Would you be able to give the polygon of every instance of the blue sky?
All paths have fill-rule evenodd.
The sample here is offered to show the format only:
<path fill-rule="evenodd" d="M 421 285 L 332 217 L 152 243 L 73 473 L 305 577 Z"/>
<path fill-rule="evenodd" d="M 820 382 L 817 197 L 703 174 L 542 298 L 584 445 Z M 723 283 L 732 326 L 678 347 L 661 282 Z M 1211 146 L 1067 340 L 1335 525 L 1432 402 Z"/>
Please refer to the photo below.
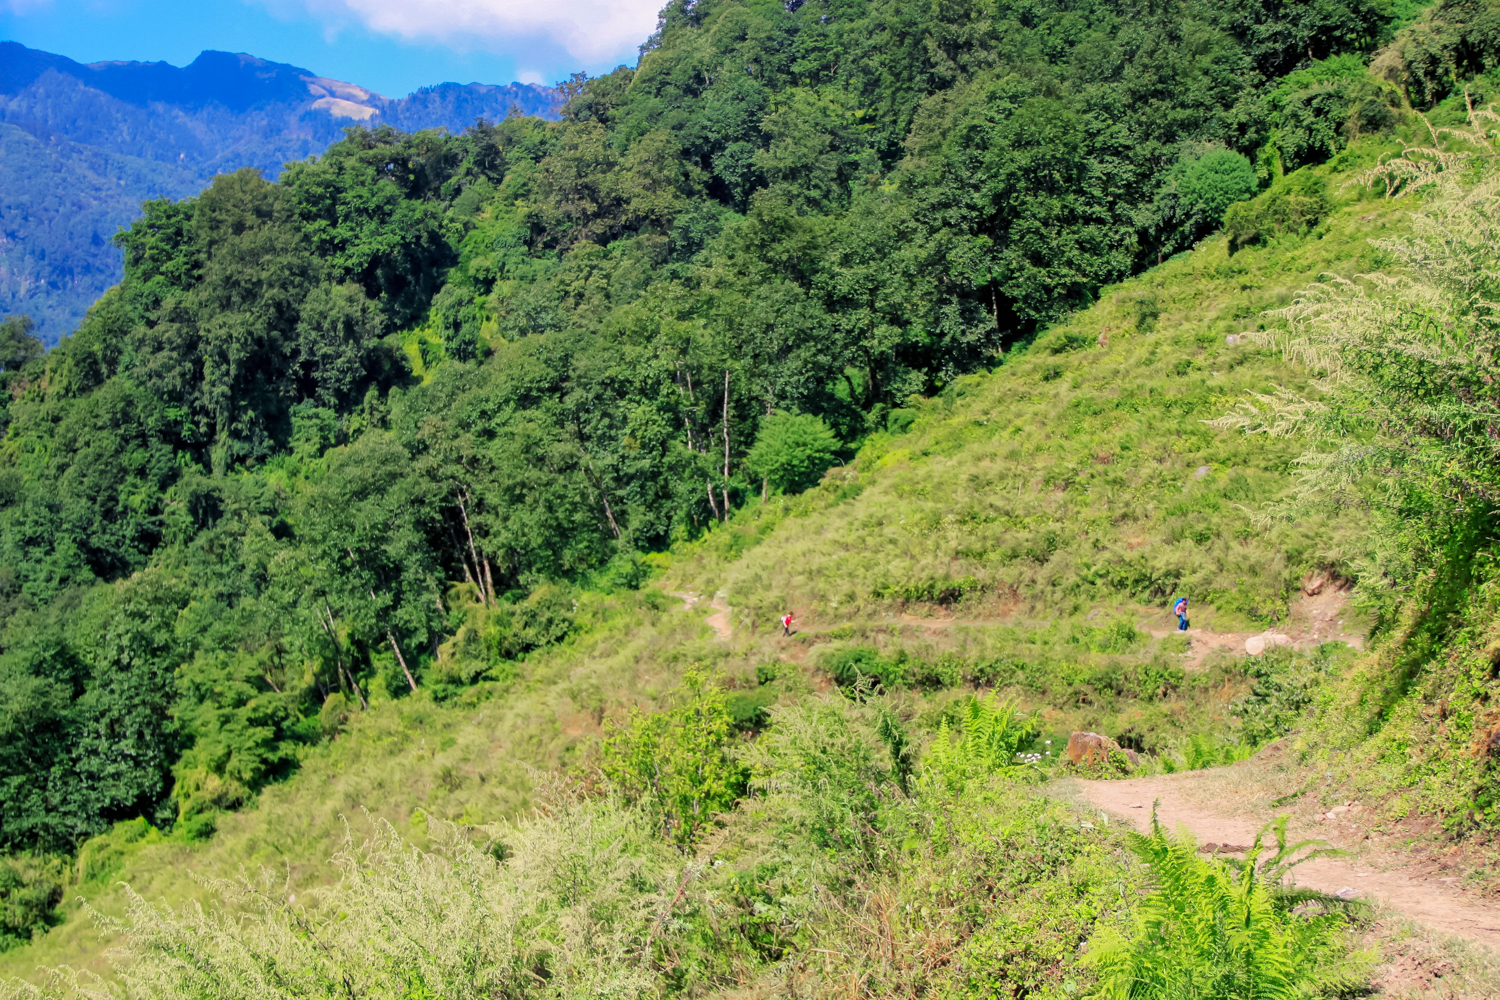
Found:
<path fill-rule="evenodd" d="M 502 83 L 518 80 L 551 84 L 580 69 L 596 74 L 636 59 L 638 45 L 653 31 L 660 0 L 0 0 L 0 37 L 85 62 L 109 60 L 163 61 L 184 66 L 205 48 L 241 52 L 306 68 L 317 74 L 357 84 L 390 97 L 401 97 L 420 87 L 448 81 Z"/>

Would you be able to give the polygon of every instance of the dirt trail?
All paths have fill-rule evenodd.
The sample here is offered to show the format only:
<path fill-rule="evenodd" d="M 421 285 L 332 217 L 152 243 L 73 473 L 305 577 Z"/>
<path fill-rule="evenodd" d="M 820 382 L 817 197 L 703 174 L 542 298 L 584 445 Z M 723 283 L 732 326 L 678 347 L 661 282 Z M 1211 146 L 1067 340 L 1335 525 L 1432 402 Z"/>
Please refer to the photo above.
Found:
<path fill-rule="evenodd" d="M 1345 630 L 1343 618 L 1348 597 L 1348 589 L 1330 585 L 1314 594 L 1300 594 L 1291 602 L 1288 619 L 1283 627 L 1262 632 L 1215 632 L 1199 628 L 1189 629 L 1186 634 L 1190 640 L 1189 651 L 1181 655 L 1183 666 L 1190 671 L 1199 667 L 1210 648 L 1225 648 L 1234 653 L 1247 653 L 1247 642 L 1258 637 L 1264 647 L 1287 645 L 1303 650 L 1333 639 L 1344 641 L 1357 648 L 1362 648 L 1364 639 L 1352 628 Z M 964 619 L 917 616 L 902 612 L 893 623 L 938 631 L 955 626 L 983 627 L 1015 622 L 1005 618 Z M 708 603 L 714 612 L 704 619 L 722 641 L 730 640 L 733 633 L 726 596 L 721 590 Z M 1159 639 L 1175 634 L 1177 629 L 1161 624 L 1164 614 L 1156 612 L 1137 622 L 1137 628 Z M 681 600 L 687 611 L 704 602 L 704 596 L 689 592 L 668 591 L 668 595 Z M 795 631 L 810 634 L 824 634 L 835 631 L 840 625 L 799 626 Z"/>
<path fill-rule="evenodd" d="M 724 592 L 718 592 L 709 602 L 709 606 L 716 612 L 705 617 L 705 623 L 711 627 L 721 641 L 727 641 L 733 636 L 729 618 L 730 610 Z M 688 592 L 667 591 L 668 595 L 677 598 L 683 602 L 684 610 L 691 610 L 703 601 L 702 596 Z"/>
<path fill-rule="evenodd" d="M 1293 869 L 1297 884 L 1329 893 L 1353 890 L 1431 929 L 1500 951 L 1500 906 L 1456 892 L 1452 879 L 1432 879 L 1430 870 L 1363 847 L 1362 826 L 1337 822 L 1350 816 L 1348 809 L 1340 809 L 1332 820 L 1319 823 L 1298 822 L 1295 817 L 1289 825 L 1290 840 L 1319 839 L 1352 853 L 1350 857 L 1320 858 Z M 1076 780 L 1082 799 L 1106 812 L 1129 821 L 1144 832 L 1149 826 L 1152 803 L 1159 798 L 1158 817 L 1170 831 L 1184 826 L 1201 845 L 1214 844 L 1248 847 L 1264 823 L 1285 810 L 1276 810 L 1260 818 L 1232 812 L 1232 799 L 1214 781 L 1214 770 L 1114 781 Z"/>
<path fill-rule="evenodd" d="M 1284 645 L 1301 650 L 1315 647 L 1325 641 L 1342 640 L 1357 649 L 1363 649 L 1363 638 L 1352 626 L 1345 628 L 1345 617 L 1349 594 L 1349 587 L 1329 584 L 1317 588 L 1315 594 L 1300 593 L 1290 602 L 1288 620 L 1279 627 L 1259 632 L 1216 632 L 1192 627 L 1185 633 L 1190 642 L 1189 651 L 1182 655 L 1183 666 L 1190 670 L 1199 667 L 1210 648 L 1223 648 L 1235 653 L 1259 652 L 1248 644 L 1258 640 L 1259 650 Z M 1156 624 L 1162 616 L 1154 615 L 1139 622 L 1136 627 L 1158 639 L 1177 634 L 1176 627 Z"/>
<path fill-rule="evenodd" d="M 720 592 L 715 594 L 710 604 L 711 608 L 715 609 L 715 613 L 708 616 L 704 621 L 714 629 L 719 639 L 726 642 L 731 638 L 732 630 L 729 617 L 730 610 L 724 593 Z"/>

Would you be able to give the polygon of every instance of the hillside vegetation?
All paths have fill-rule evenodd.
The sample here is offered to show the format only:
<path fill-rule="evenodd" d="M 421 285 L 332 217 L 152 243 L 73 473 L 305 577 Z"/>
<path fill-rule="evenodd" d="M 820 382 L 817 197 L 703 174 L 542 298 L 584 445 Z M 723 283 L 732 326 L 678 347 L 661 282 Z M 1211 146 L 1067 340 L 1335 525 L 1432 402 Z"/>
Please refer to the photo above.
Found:
<path fill-rule="evenodd" d="M 1458 67 L 1424 119 L 1412 105 L 1420 48 L 1485 42 L 1465 8 L 1438 6 L 1396 37 L 1367 74 L 1363 59 L 1399 27 L 1386 11 L 1168 9 L 1158 14 L 937 10 L 907 23 L 885 7 L 670 6 L 638 69 L 581 84 L 558 125 L 517 118 L 457 136 L 363 132 L 271 182 L 235 174 L 186 203 L 157 202 L 124 238 L 128 273 L 74 337 L 42 357 L 12 321 L 0 558 L 4 567 L 0 803 L 11 939 L 10 971 L 62 964 L 108 973 L 138 996 L 1075 995 L 1250 996 L 1352 996 L 1368 974 L 1359 908 L 1285 888 L 1279 877 L 1301 853 L 1266 833 L 1267 878 L 1157 833 L 1134 839 L 1048 794 L 1068 733 L 1092 728 L 1162 771 L 1233 761 L 1290 733 L 1301 763 L 1344 773 L 1401 810 L 1451 818 L 1445 837 L 1487 835 L 1486 770 L 1458 745 L 1487 731 L 1483 576 L 1490 544 L 1486 495 L 1492 196 L 1476 153 L 1493 141 L 1476 67 Z M 1304 576 L 1351 581 L 1371 654 L 1341 643 L 1247 659 L 1169 634 L 1171 598 L 1192 597 L 1194 625 L 1232 632 L 1283 623 Z M 1171 127 L 1152 155 L 1113 157 L 1106 105 L 1138 136 Z M 1418 764 L 1391 749 L 1424 738 L 1437 715 L 1446 748 Z M 1177 66 L 1183 77 L 1147 102 L 1139 75 Z M 127 950 L 107 967 L 92 922 Z M 1229 904 L 1245 914 L 1243 936 L 1214 919 Z M 1102 776 L 1133 766 L 1118 753 L 1092 766 Z M 63 974 L 49 990 L 104 990 Z"/>
<path fill-rule="evenodd" d="M 763 824 L 789 807 L 755 794 L 696 836 L 697 850 L 683 857 L 649 834 L 650 814 L 571 797 L 519 763 L 585 778 L 601 765 L 599 735 L 627 724 L 630 709 L 682 711 L 684 670 L 716 678 L 723 722 L 690 751 L 735 764 L 775 739 L 838 740 L 834 747 L 786 750 L 875 769 L 840 779 L 888 788 L 901 817 L 849 818 L 868 852 L 908 858 L 911 824 L 948 800 L 919 786 L 921 749 L 939 728 L 965 728 L 964 692 L 996 686 L 1042 714 L 1008 748 L 1044 756 L 1075 728 L 1104 730 L 1160 759 L 1188 766 L 1194 735 L 1213 748 L 1252 748 L 1284 733 L 1306 710 L 1318 679 L 1336 673 L 1347 651 L 1258 666 L 1224 656 L 1190 672 L 1177 665 L 1182 646 L 1139 629 L 1164 618 L 1165 594 L 1192 593 L 1209 627 L 1260 626 L 1283 614 L 1300 577 L 1311 569 L 1352 566 L 1368 554 L 1365 532 L 1326 515 L 1261 533 L 1244 510 L 1283 492 L 1296 445 L 1206 426 L 1247 392 L 1304 384 L 1274 349 L 1224 341 L 1325 271 L 1354 274 L 1381 263 L 1370 238 L 1405 231 L 1410 204 L 1370 196 L 1336 210 L 1318 232 L 1228 254 L 1221 236 L 1118 288 L 1004 364 L 900 415 L 908 430 L 876 437 L 808 493 L 752 502 L 727 524 L 673 550 L 660 581 L 643 589 L 572 590 L 572 636 L 496 671 L 460 653 L 492 615 L 473 589 L 452 594 L 467 619 L 419 693 L 326 721 L 337 738 L 302 755 L 297 773 L 239 813 L 215 815 L 217 833 L 205 843 L 127 823 L 85 845 L 74 884 L 107 913 L 125 914 L 126 896 L 108 884 L 122 878 L 146 898 L 182 900 L 207 892 L 187 872 L 233 874 L 239 864 L 268 865 L 296 896 L 336 875 L 331 859 L 350 824 L 400 879 L 430 878 L 401 860 L 398 840 L 434 848 L 456 822 L 469 844 L 500 840 L 518 851 L 557 851 L 560 838 L 644 874 L 600 876 L 597 890 L 615 893 L 633 880 L 670 898 L 695 856 L 721 860 L 755 891 L 789 896 L 765 930 L 774 948 L 729 956 L 677 955 L 665 964 L 695 990 L 741 976 L 842 977 L 842 964 L 779 967 L 781 954 L 851 953 L 820 885 L 856 878 L 837 906 L 891 906 L 939 878 L 964 897 L 1015 864 L 1014 857 L 936 845 L 892 869 L 846 856 L 807 884 L 782 885 L 778 868 L 804 860 L 765 857 L 811 833 L 770 834 Z M 1031 922 L 971 939 L 959 926 L 915 924 L 902 931 L 902 948 L 929 948 L 934 934 L 973 955 L 928 968 L 913 954 L 891 973 L 929 983 L 976 974 L 997 948 L 1015 965 L 1005 981 L 1060 991 L 1091 976 L 1064 956 L 1118 908 L 1118 835 L 1103 827 L 1070 846 L 1079 818 L 1038 802 L 1017 815 L 1005 781 L 965 838 L 1002 836 L 1007 853 L 1033 841 L 1056 853 L 1038 887 L 996 887 L 1019 917 L 1085 893 L 1082 915 L 1035 938 Z M 63 962 L 101 968 L 91 917 L 73 908 L 68 922 L 13 958 L 11 969 Z M 725 643 L 670 591 L 726 595 L 736 633 Z M 693 880 L 692 898 L 675 904 L 707 921 L 730 919 L 714 907 L 755 907 L 753 898 Z M 771 622 L 788 605 L 799 614 L 801 635 L 783 642 Z M 861 674 L 881 688 L 870 701 L 843 702 L 831 685 L 858 689 Z M 567 960 L 611 965 L 610 951 L 573 943 Z M 198 934 L 141 911 L 151 933 Z M 639 954 L 641 932 L 617 927 L 617 947 Z M 1335 182 L 1375 155 L 1370 149 L 1335 169 Z M 644 855 L 612 853 L 619 836 L 634 837 Z M 538 827 L 520 819 L 539 806 L 549 818 Z M 628 895 L 608 906 L 648 906 Z M 823 793 L 843 803 L 847 785 Z M 408 893 L 383 883 L 367 891 Z"/>

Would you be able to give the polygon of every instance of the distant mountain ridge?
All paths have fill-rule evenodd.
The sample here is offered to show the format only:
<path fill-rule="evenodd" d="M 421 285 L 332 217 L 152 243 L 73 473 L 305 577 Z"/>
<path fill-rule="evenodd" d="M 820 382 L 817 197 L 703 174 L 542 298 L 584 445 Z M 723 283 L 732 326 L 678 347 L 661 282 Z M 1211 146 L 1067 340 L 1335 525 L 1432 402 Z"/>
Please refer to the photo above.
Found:
<path fill-rule="evenodd" d="M 90 303 L 121 276 L 120 255 L 109 238 L 138 215 L 140 200 L 159 197 L 182 198 L 197 193 L 215 174 L 252 166 L 273 177 L 284 163 L 319 153 L 353 125 L 390 125 L 408 131 L 432 128 L 460 131 L 481 117 L 497 121 L 512 111 L 552 118 L 560 97 L 555 90 L 533 84 L 442 83 L 397 100 L 295 66 L 227 52 L 205 51 L 185 68 L 162 62 L 105 62 L 88 64 L 7 41 L 0 43 L 0 315 L 30 313 L 45 340 L 52 343 L 75 327 Z"/>

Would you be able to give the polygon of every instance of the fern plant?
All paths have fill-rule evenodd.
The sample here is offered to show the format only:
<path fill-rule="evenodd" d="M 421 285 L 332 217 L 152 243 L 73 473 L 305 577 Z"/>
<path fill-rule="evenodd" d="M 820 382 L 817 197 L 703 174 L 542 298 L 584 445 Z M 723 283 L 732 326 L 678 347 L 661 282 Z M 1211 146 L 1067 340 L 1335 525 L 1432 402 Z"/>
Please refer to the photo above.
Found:
<path fill-rule="evenodd" d="M 1039 728 L 1036 716 L 1021 714 L 1014 699 L 1001 700 L 996 693 L 983 700 L 970 698 L 964 706 L 961 729 L 956 734 L 946 719 L 941 725 L 927 753 L 925 762 L 929 778 L 955 792 L 960 791 L 969 780 L 999 773 L 1010 773 L 1033 768 L 1041 762 L 1039 755 L 1027 753 L 1035 741 Z"/>
<path fill-rule="evenodd" d="M 1191 838 L 1173 838 L 1164 831 L 1153 809 L 1150 834 L 1128 834 L 1129 848 L 1150 867 L 1154 891 L 1139 904 L 1132 927 L 1123 933 L 1110 927 L 1095 936 L 1086 960 L 1099 974 L 1097 1000 L 1282 1000 L 1340 993 L 1357 986 L 1359 958 L 1350 961 L 1343 933 L 1351 922 L 1350 903 L 1314 891 L 1292 888 L 1285 882 L 1292 867 L 1333 852 L 1316 840 L 1287 844 L 1285 816 L 1263 828 L 1242 862 L 1200 855 Z M 1267 831 L 1274 838 L 1274 850 L 1265 859 Z"/>

